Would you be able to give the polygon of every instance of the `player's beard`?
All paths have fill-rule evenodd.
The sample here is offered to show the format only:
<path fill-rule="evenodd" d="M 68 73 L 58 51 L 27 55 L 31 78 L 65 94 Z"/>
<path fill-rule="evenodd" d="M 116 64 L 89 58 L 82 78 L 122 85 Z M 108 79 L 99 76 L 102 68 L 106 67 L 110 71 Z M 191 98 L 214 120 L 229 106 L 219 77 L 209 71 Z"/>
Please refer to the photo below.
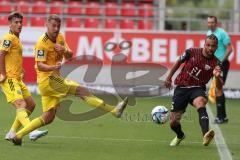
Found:
<path fill-rule="evenodd" d="M 214 52 L 210 51 L 207 52 L 208 56 L 212 58 L 214 56 Z"/>

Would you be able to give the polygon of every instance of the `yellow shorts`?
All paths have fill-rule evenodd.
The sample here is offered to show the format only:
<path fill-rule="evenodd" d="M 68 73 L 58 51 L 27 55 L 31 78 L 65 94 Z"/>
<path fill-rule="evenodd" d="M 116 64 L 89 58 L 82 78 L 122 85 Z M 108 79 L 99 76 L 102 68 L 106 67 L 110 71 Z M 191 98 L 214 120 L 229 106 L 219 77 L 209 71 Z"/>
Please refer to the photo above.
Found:
<path fill-rule="evenodd" d="M 38 83 L 38 87 L 41 95 L 42 97 L 42 102 L 43 112 L 46 112 L 53 108 L 54 108 L 58 107 L 60 102 L 60 98 L 64 97 L 68 95 L 75 95 L 76 91 L 76 89 L 79 85 L 79 84 L 73 81 L 68 80 L 61 78 L 63 77 L 50 76 L 49 77 L 42 81 L 43 82 Z"/>
<path fill-rule="evenodd" d="M 2 83 L 1 84 L 2 90 L 5 95 L 7 99 L 7 102 L 12 103 L 17 100 L 20 99 L 25 99 L 31 96 L 31 94 L 26 86 L 23 82 L 22 80 L 18 80 L 14 78 L 8 78 Z"/>

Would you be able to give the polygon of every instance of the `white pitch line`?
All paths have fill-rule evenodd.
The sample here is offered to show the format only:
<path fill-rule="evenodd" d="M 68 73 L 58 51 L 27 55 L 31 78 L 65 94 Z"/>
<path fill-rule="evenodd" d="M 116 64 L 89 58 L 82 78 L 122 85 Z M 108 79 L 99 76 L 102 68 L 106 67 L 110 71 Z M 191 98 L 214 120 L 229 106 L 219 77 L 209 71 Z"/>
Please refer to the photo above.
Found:
<path fill-rule="evenodd" d="M 57 138 L 66 139 L 78 139 L 91 140 L 108 141 L 114 141 L 131 142 L 146 142 L 163 143 L 169 143 L 170 141 L 159 140 L 153 139 L 130 139 L 116 138 L 112 138 L 106 137 L 108 138 L 100 137 L 88 137 L 72 136 L 48 136 L 50 135 L 46 136 L 46 138 L 54 138 L 59 139 Z M 202 142 L 198 141 L 191 141 L 185 142 L 184 140 L 184 143 L 197 144 L 202 144 Z"/>
<path fill-rule="evenodd" d="M 63 139 L 75 139 L 90 140 L 107 141 L 114 141 L 131 142 L 144 142 L 161 143 L 168 143 L 171 141 L 169 140 L 170 141 L 165 140 L 151 139 L 135 139 L 133 138 L 129 139 L 119 138 L 103 137 L 89 137 L 73 136 L 63 136 L 55 135 L 51 136 L 49 135 L 47 136 L 46 137 L 46 138 Z M 184 141 L 184 143 L 193 144 L 202 144 L 202 141 Z M 224 146 L 227 144 L 223 144 L 220 143 L 217 145 L 225 147 Z M 236 145 L 240 145 L 240 143 L 233 143 Z"/>
<path fill-rule="evenodd" d="M 228 148 L 227 144 L 226 144 L 223 136 L 221 130 L 217 124 L 212 124 L 212 123 L 214 119 L 214 118 L 213 114 L 211 110 L 211 106 L 207 105 L 207 111 L 209 116 L 209 120 L 211 128 L 215 131 L 215 138 L 214 136 L 215 141 L 218 151 L 219 155 L 221 159 L 222 160 L 232 160 L 232 156 L 229 149 Z"/>

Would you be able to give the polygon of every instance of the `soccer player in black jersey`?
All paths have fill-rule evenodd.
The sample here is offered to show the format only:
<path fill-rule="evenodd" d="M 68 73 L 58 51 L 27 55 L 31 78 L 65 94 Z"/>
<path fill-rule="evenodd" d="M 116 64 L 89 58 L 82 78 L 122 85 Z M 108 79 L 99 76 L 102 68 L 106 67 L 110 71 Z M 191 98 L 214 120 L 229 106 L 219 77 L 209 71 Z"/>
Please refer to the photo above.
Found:
<path fill-rule="evenodd" d="M 171 141 L 170 146 L 175 146 L 179 145 L 181 141 L 185 138 L 185 135 L 181 128 L 180 122 L 182 115 L 185 111 L 188 103 L 192 104 L 197 110 L 199 115 L 199 122 L 202 130 L 203 138 L 203 145 L 207 146 L 214 137 L 214 131 L 209 129 L 209 122 L 208 115 L 206 111 L 206 105 L 208 100 L 206 93 L 206 86 L 205 86 L 212 77 L 215 76 L 217 83 L 217 87 L 221 87 L 223 82 L 221 75 L 221 69 L 219 65 L 219 61 L 214 55 L 218 45 L 218 40 L 216 36 L 212 34 L 206 37 L 204 48 L 193 48 L 187 49 L 185 53 L 179 58 L 171 69 L 164 83 L 166 87 L 170 88 L 172 81 L 172 77 L 179 67 L 184 63 L 184 65 L 176 78 L 174 82 L 176 86 L 173 97 L 171 113 L 170 114 L 170 128 L 178 135 Z"/>

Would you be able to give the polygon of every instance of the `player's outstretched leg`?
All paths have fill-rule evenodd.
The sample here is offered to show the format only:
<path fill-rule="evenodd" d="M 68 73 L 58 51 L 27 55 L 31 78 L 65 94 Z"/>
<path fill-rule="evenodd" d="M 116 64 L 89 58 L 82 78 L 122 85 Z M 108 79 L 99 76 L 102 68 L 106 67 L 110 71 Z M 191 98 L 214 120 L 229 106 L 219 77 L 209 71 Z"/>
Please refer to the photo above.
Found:
<path fill-rule="evenodd" d="M 87 88 L 80 86 L 79 85 L 76 89 L 76 91 L 75 95 L 81 98 L 88 104 L 97 108 L 99 108 L 105 111 L 110 112 L 115 116 L 115 117 L 120 118 L 128 103 L 128 97 L 127 97 L 121 102 L 120 102 L 115 106 L 110 105 L 104 102 L 105 101 L 93 95 L 89 92 Z"/>
<path fill-rule="evenodd" d="M 116 107 L 113 109 L 115 110 L 114 115 L 118 118 L 120 118 L 122 116 L 123 112 L 125 109 L 128 103 L 128 97 L 127 97 L 125 98 L 124 99 L 124 100 L 118 103 Z"/>
<path fill-rule="evenodd" d="M 128 97 L 127 97 L 122 101 L 118 103 L 115 107 L 110 105 L 106 103 L 101 99 L 92 95 L 88 95 L 90 96 L 85 96 L 84 99 L 85 102 L 90 105 L 101 109 L 108 112 L 111 112 L 115 117 L 120 118 L 128 103 Z"/>

